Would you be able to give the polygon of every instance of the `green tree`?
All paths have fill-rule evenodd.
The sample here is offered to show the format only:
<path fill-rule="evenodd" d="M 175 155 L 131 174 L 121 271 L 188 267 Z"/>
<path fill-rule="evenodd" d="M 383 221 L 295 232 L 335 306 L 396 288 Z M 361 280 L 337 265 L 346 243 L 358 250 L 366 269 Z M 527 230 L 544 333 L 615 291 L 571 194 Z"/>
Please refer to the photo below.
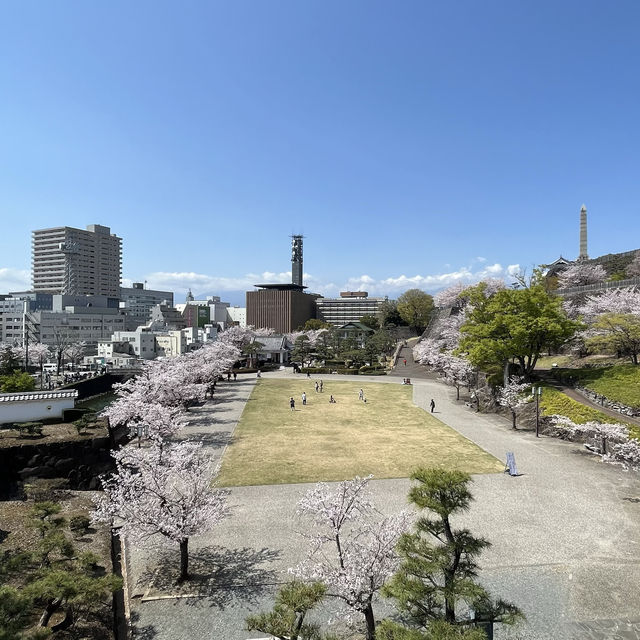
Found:
<path fill-rule="evenodd" d="M 316 330 L 323 329 L 329 329 L 332 325 L 319 319 L 312 318 L 306 321 L 301 330 L 306 331 Z"/>
<path fill-rule="evenodd" d="M 432 296 L 418 289 L 410 289 L 404 293 L 398 298 L 397 305 L 398 312 L 405 323 L 418 332 L 423 332 L 429 321 L 434 305 Z"/>
<path fill-rule="evenodd" d="M 388 327 L 403 326 L 407 324 L 403 319 L 400 314 L 397 307 L 397 302 L 393 300 L 385 300 L 380 307 L 380 311 L 381 325 L 384 327 Z"/>
<path fill-rule="evenodd" d="M 364 352 L 371 365 L 375 365 L 378 361 L 379 356 L 383 355 L 389 352 L 394 343 L 388 331 L 383 329 L 377 331 L 366 339 L 364 346 Z"/>
<path fill-rule="evenodd" d="M 35 390 L 35 381 L 28 373 L 19 371 L 16 370 L 7 375 L 0 376 L 0 393 L 16 393 Z"/>
<path fill-rule="evenodd" d="M 306 584 L 296 579 L 281 588 L 277 595 L 275 605 L 272 611 L 249 616 L 246 621 L 248 631 L 258 631 L 269 634 L 280 640 L 321 640 L 321 635 L 318 625 L 305 623 L 305 617 L 324 597 L 326 593 L 326 587 L 321 583 Z"/>
<path fill-rule="evenodd" d="M 533 283 L 530 287 L 519 289 L 507 289 L 498 291 L 487 299 L 482 284 L 467 291 L 472 307 L 467 319 L 460 329 L 462 336 L 457 352 L 466 354 L 469 361 L 477 368 L 488 370 L 502 367 L 505 371 L 505 385 L 507 380 L 508 362 L 515 360 L 519 363 L 524 377 L 529 378 L 543 349 L 558 349 L 569 340 L 583 325 L 569 319 L 562 308 L 562 299 L 546 292 L 543 284 Z"/>
<path fill-rule="evenodd" d="M 359 320 L 360 323 L 376 331 L 380 328 L 380 322 L 379 318 L 373 315 L 368 314 L 362 316 Z"/>
<path fill-rule="evenodd" d="M 0 640 L 18 640 L 21 636 L 21 632 L 29 623 L 32 599 L 12 586 L 0 586 Z"/>
<path fill-rule="evenodd" d="M 516 606 L 500 600 L 493 601 L 487 592 L 477 581 L 477 557 L 491 544 L 486 540 L 475 536 L 467 529 L 454 529 L 450 518 L 469 509 L 472 499 L 468 486 L 472 478 L 464 472 L 438 469 L 420 468 L 411 475 L 411 479 L 419 483 L 409 491 L 409 500 L 420 510 L 429 510 L 429 514 L 418 519 L 415 533 L 403 534 L 397 548 L 402 560 L 401 567 L 384 590 L 384 595 L 394 599 L 400 611 L 405 614 L 413 627 L 429 634 L 435 620 L 453 625 L 464 623 L 458 616 L 458 603 L 464 602 L 482 614 L 482 620 L 503 622 L 509 624 L 516 622 L 522 616 Z M 467 636 L 443 635 L 446 628 L 440 624 L 442 638 L 454 638 Z M 400 639 L 403 635 L 387 636 Z"/>
<path fill-rule="evenodd" d="M 629 356 L 634 365 L 638 365 L 638 355 L 640 351 L 640 317 L 633 314 L 606 313 L 599 316 L 590 327 L 597 334 L 585 340 L 589 348 L 619 352 Z"/>
<path fill-rule="evenodd" d="M 293 361 L 302 363 L 301 364 L 303 368 L 308 360 L 309 361 L 312 350 L 311 344 L 308 336 L 303 334 L 297 337 L 294 343 L 291 355 Z"/>
<path fill-rule="evenodd" d="M 10 591 L 6 592 L 8 600 L 4 609 L 0 604 L 0 625 L 7 618 L 14 627 L 31 614 L 34 606 L 39 606 L 41 613 L 38 626 L 47 627 L 53 614 L 62 609 L 66 614 L 62 626 L 73 624 L 76 619 L 103 605 L 111 593 L 121 587 L 121 579 L 111 574 L 106 574 L 97 564 L 98 559 L 91 553 L 78 554 L 72 543 L 66 536 L 66 520 L 59 516 L 60 505 L 52 502 L 39 502 L 34 505 L 28 516 L 28 524 L 39 532 L 39 539 L 28 549 L 24 549 L 5 554 L 0 563 L 0 576 L 11 574 L 15 580 L 21 582 L 20 600 Z M 19 607 L 27 608 L 21 614 Z"/>

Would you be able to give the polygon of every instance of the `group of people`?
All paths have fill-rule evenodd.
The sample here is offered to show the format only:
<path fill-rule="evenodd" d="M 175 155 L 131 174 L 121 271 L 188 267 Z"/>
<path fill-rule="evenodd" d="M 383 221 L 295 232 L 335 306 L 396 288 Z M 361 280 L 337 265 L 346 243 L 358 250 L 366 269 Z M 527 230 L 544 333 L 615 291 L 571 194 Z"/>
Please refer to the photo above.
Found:
<path fill-rule="evenodd" d="M 306 392 L 303 391 L 301 395 L 302 405 L 305 406 L 307 405 L 307 399 Z M 295 401 L 294 397 L 290 397 L 289 403 L 291 411 L 295 411 Z M 330 395 L 329 404 L 335 404 L 336 401 L 333 395 Z M 316 382 L 316 391 L 322 392 L 322 382 L 319 386 Z"/>

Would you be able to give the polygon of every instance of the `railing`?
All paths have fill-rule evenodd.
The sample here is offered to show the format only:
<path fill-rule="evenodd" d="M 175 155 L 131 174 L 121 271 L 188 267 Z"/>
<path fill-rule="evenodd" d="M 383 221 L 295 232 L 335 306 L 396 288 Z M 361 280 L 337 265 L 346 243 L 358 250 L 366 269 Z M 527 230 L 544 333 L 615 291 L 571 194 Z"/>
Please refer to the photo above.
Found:
<path fill-rule="evenodd" d="M 564 296 L 595 291 L 630 287 L 635 286 L 640 286 L 640 276 L 628 279 L 616 281 L 609 281 L 556 290 L 554 293 L 561 296 Z"/>

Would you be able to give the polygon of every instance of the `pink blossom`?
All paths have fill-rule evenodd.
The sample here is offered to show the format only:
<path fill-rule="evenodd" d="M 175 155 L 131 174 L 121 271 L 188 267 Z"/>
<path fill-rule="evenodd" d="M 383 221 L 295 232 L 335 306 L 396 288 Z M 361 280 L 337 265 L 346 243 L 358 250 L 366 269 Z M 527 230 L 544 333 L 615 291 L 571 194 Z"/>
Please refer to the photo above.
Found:
<path fill-rule="evenodd" d="M 607 272 L 602 265 L 584 262 L 579 262 L 568 267 L 559 274 L 558 281 L 558 287 L 561 289 L 586 285 L 605 281 L 607 278 Z"/>

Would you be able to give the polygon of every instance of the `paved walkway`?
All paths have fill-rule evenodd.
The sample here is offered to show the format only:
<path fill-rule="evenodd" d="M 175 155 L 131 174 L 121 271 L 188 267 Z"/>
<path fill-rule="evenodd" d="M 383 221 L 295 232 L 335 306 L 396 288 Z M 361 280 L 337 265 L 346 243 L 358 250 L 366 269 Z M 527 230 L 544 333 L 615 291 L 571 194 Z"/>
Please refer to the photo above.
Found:
<path fill-rule="evenodd" d="M 496 415 L 476 414 L 454 400 L 455 391 L 435 381 L 423 380 L 414 384 L 414 402 L 425 408 L 432 397 L 436 403 L 436 416 L 502 460 L 508 450 L 514 452 L 521 476 L 514 478 L 501 474 L 474 476 L 474 506 L 458 523 L 489 539 L 494 545 L 482 555 L 481 578 L 494 593 L 518 604 L 527 615 L 527 624 L 511 635 L 499 628 L 495 637 L 534 640 L 638 638 L 640 625 L 627 622 L 640 619 L 640 534 L 640 485 L 637 474 L 626 473 L 588 454 L 578 445 L 510 430 L 508 421 Z M 177 549 L 171 549 L 163 559 L 155 552 L 130 550 L 129 556 L 132 609 L 138 639 L 185 640 L 196 638 L 242 640 L 264 636 L 243 630 L 247 613 L 271 607 L 278 583 L 286 579 L 286 571 L 303 557 L 302 523 L 295 518 L 295 505 L 308 484 L 233 488 L 230 493 L 231 516 L 210 533 L 192 541 L 193 564 L 206 578 L 189 586 L 190 592 L 178 592 L 146 567 L 168 567 L 177 564 Z M 206 437 L 213 457 L 221 455 L 254 383 L 253 378 L 222 385 L 215 403 L 193 411 L 195 421 L 188 430 Z M 386 514 L 406 507 L 407 479 L 373 481 L 372 488 L 377 505 Z M 370 381 L 399 384 L 402 380 L 389 376 Z M 276 373 L 264 375 L 280 377 L 292 374 Z"/>
<path fill-rule="evenodd" d="M 395 376 L 407 377 L 411 379 L 432 379 L 436 376 L 423 366 L 415 362 L 413 358 L 413 348 L 417 341 L 413 340 L 408 342 L 408 346 L 401 348 L 396 366 L 388 375 Z M 406 360 L 406 366 L 404 363 Z"/>

